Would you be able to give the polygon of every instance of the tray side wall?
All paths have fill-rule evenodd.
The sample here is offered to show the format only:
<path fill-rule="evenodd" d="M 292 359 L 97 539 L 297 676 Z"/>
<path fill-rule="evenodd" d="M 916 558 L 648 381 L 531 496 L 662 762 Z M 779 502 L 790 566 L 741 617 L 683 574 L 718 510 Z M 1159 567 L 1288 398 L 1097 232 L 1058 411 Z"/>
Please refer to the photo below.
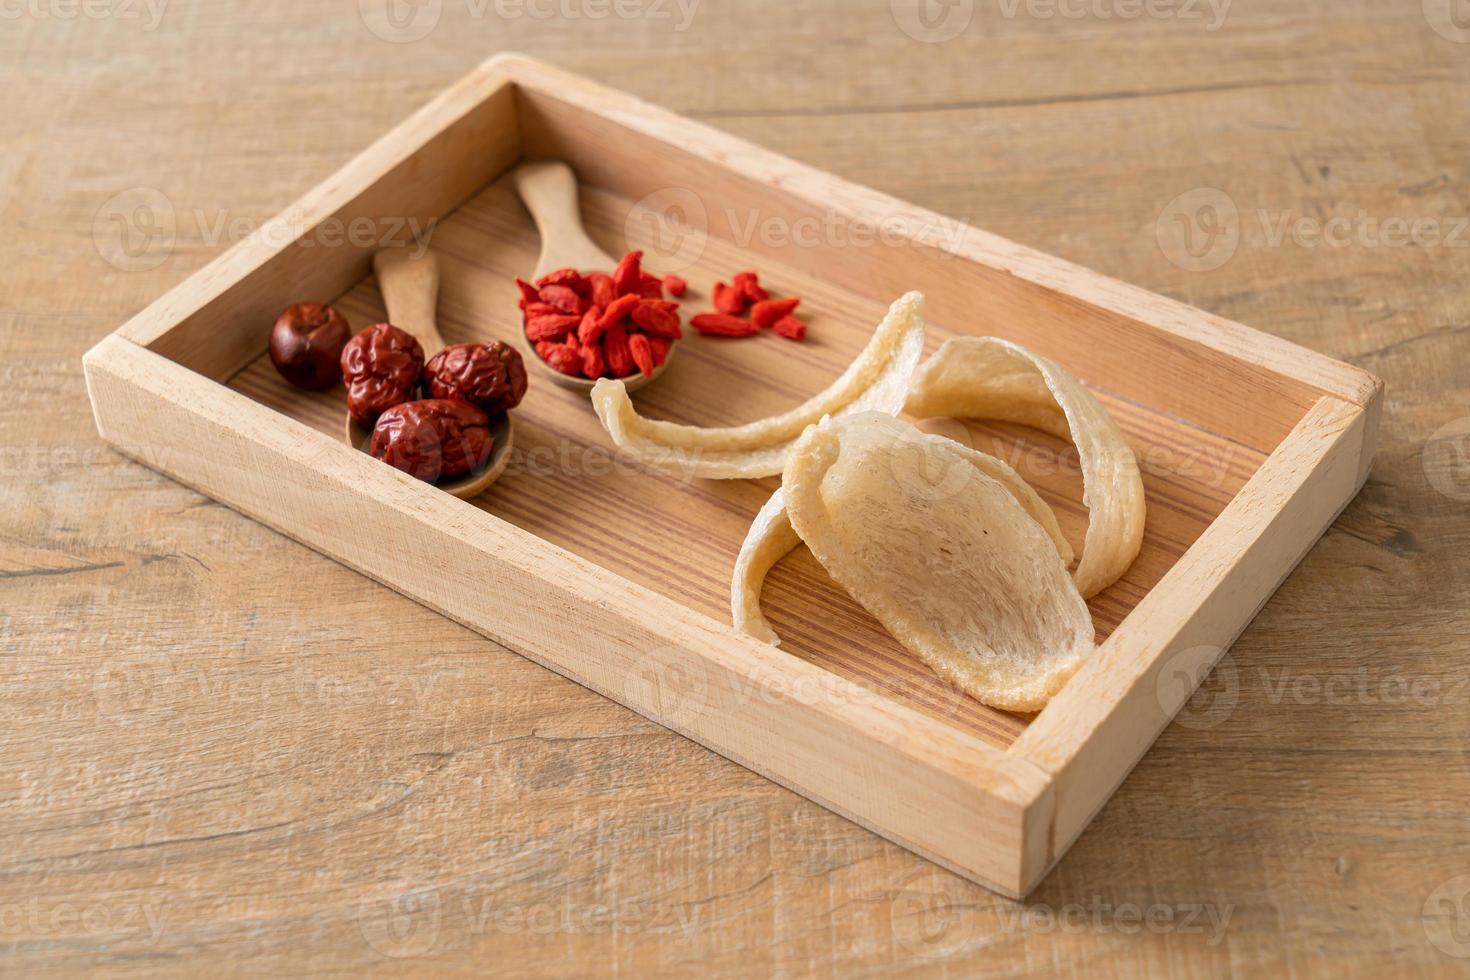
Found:
<path fill-rule="evenodd" d="M 1271 452 L 1324 392 L 1364 406 L 1381 386 L 1370 374 L 1303 348 L 857 185 L 846 182 L 621 93 L 528 59 L 514 59 L 506 67 L 516 77 L 525 155 L 566 159 L 583 180 L 654 208 L 678 208 L 688 217 L 692 235 L 708 234 L 817 274 L 858 293 L 887 301 L 911 289 L 923 290 L 934 322 L 969 333 L 1000 333 L 1046 355 L 1096 386 L 1192 422 L 1263 452 Z M 840 240 L 803 243 L 796 230 L 834 228 Z M 752 232 L 773 219 L 788 233 L 776 237 Z M 681 239 L 673 257 L 694 246 Z"/>
<path fill-rule="evenodd" d="M 1055 792 L 1028 816 L 1028 844 L 1038 837 L 1045 845 L 1027 847 L 1026 889 L 1033 887 L 1062 856 L 1173 717 L 1194 693 L 1226 650 L 1360 488 L 1374 450 L 1370 420 L 1377 412 L 1324 396 L 1202 536 L 1113 633 L 1095 655 L 1008 750 L 1056 777 Z"/>
<path fill-rule="evenodd" d="M 265 225 L 255 235 L 229 250 L 122 326 L 119 334 L 215 380 L 223 380 L 258 356 L 279 310 L 304 299 L 331 301 L 371 273 L 371 258 L 380 246 L 413 246 L 415 229 L 432 242 L 433 224 L 507 169 L 521 156 L 512 81 L 491 61 L 439 95 Z"/>
<path fill-rule="evenodd" d="M 88 353 L 84 366 L 101 435 L 121 451 L 548 667 L 991 889 L 1020 896 L 1024 813 L 1050 782 L 1036 767 L 913 710 L 894 704 L 576 557 L 464 502 L 456 500 L 122 338 L 109 337 Z"/>

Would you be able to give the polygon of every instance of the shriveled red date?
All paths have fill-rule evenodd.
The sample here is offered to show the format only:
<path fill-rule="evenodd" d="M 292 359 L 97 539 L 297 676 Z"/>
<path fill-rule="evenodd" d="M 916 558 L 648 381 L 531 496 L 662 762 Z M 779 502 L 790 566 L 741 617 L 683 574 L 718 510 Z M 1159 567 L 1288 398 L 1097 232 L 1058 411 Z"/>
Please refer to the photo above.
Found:
<path fill-rule="evenodd" d="M 428 399 L 403 403 L 386 409 L 377 419 L 370 444 L 370 451 L 373 456 L 423 481 L 432 483 L 466 474 L 486 465 L 492 453 L 494 440 L 489 430 L 489 416 L 468 402 L 451 399 Z"/>
<path fill-rule="evenodd" d="M 345 317 L 331 306 L 315 302 L 302 302 L 288 307 L 280 314 L 271 331 L 268 348 L 271 361 L 279 373 L 292 384 L 306 390 L 319 391 L 331 388 L 343 377 L 339 359 L 352 333 Z"/>
<path fill-rule="evenodd" d="M 473 404 L 488 414 L 498 414 L 514 408 L 520 403 L 526 393 L 528 381 L 524 363 L 519 353 L 499 340 L 486 343 L 467 343 L 448 346 L 428 361 L 424 377 L 428 393 L 433 399 L 458 399 Z"/>
<path fill-rule="evenodd" d="M 369 428 L 386 409 L 415 399 L 424 360 L 423 348 L 412 335 L 387 323 L 379 323 L 366 328 L 348 341 L 341 354 L 341 370 L 347 385 L 349 414 L 361 425 Z"/>

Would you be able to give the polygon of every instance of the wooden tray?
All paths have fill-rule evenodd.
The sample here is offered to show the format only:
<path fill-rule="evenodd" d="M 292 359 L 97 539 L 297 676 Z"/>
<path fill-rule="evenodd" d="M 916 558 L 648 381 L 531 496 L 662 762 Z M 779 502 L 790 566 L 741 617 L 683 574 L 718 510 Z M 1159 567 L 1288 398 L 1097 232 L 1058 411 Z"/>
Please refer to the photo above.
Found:
<path fill-rule="evenodd" d="M 300 200 L 269 233 L 239 244 L 99 343 L 84 359 L 98 430 L 120 450 L 510 647 L 978 882 L 1011 896 L 1025 895 L 1065 851 L 1224 650 L 1364 481 L 1375 443 L 1382 383 L 1360 370 L 866 190 L 519 55 L 494 57 Z M 358 328 L 384 315 L 369 265 L 378 242 L 437 220 L 429 241 L 442 260 L 441 324 L 448 342 L 516 335 L 514 276 L 534 266 L 537 235 L 504 175 L 522 158 L 563 158 L 579 173 L 588 229 L 610 253 L 644 246 L 648 267 L 689 277 L 688 313 L 707 308 L 710 283 L 740 268 L 756 268 L 777 293 L 803 295 L 809 341 L 687 339 L 676 369 L 636 398 L 649 414 L 700 424 L 731 424 L 783 410 L 826 385 L 862 346 L 888 303 L 908 288 L 927 293 L 931 347 L 963 331 L 1009 337 L 1059 362 L 1096 390 L 1125 430 L 1143 466 L 1150 515 L 1142 554 L 1125 578 L 1090 603 L 1103 646 L 1050 706 L 1034 718 L 993 711 L 953 691 L 910 658 L 799 549 L 772 573 L 766 607 L 785 644 L 778 650 L 737 634 L 728 624 L 729 577 L 741 537 L 775 482 L 686 482 L 645 472 L 615 454 L 583 397 L 538 380 L 517 414 L 517 444 L 508 474 L 477 501 L 460 502 L 341 443 L 342 392 L 303 394 L 280 381 L 262 352 L 278 310 L 300 299 L 336 300 Z M 968 426 L 976 445 L 1000 452 L 1041 488 L 1077 545 L 1085 522 L 1074 454 L 1023 428 Z"/>

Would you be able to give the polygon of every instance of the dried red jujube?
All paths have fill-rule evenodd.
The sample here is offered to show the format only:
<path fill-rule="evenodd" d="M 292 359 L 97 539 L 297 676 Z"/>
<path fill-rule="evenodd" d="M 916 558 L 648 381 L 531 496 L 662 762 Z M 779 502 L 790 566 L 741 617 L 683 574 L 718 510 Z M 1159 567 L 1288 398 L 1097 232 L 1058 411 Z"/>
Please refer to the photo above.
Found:
<path fill-rule="evenodd" d="M 333 307 L 318 302 L 302 302 L 288 307 L 280 314 L 271 331 L 268 348 L 271 361 L 281 375 L 292 384 L 305 390 L 320 391 L 334 386 L 342 377 L 340 362 L 342 351 L 351 336 L 351 329 L 345 317 Z"/>
<path fill-rule="evenodd" d="M 493 452 L 493 438 L 489 430 L 489 416 L 468 402 L 450 399 L 429 399 L 402 403 L 384 411 L 375 424 L 369 449 L 373 456 L 423 481 L 432 483 L 466 474 L 485 465 Z"/>
<path fill-rule="evenodd" d="M 348 341 L 341 354 L 341 370 L 347 385 L 349 414 L 361 425 L 371 427 L 381 413 L 394 406 L 412 400 L 416 397 L 424 360 L 423 348 L 412 335 L 386 322 L 366 327 Z"/>
<path fill-rule="evenodd" d="M 488 343 L 467 343 L 448 346 L 429 360 L 424 373 L 424 381 L 429 395 L 435 399 L 458 399 L 469 403 L 490 414 L 498 414 L 514 408 L 522 401 L 529 381 L 521 355 L 503 342 L 493 341 Z"/>

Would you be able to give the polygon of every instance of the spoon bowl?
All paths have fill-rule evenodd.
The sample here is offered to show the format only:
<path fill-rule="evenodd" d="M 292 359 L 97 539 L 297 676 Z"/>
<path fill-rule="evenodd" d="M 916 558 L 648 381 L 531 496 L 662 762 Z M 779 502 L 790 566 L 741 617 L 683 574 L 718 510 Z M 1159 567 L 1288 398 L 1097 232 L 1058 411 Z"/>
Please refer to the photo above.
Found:
<path fill-rule="evenodd" d="M 480 494 L 500 477 L 509 463 L 513 446 L 513 426 L 509 413 L 503 413 L 490 419 L 489 430 L 492 437 L 492 449 L 490 458 L 480 469 L 452 479 L 439 481 L 435 486 L 457 498 L 468 499 Z M 348 442 L 364 453 L 370 453 L 372 430 L 359 424 L 348 415 L 345 435 Z"/>
<path fill-rule="evenodd" d="M 590 394 L 597 380 L 567 375 L 555 370 L 536 354 L 527 340 L 526 345 L 529 350 L 529 359 L 542 367 L 545 375 L 551 382 L 561 387 Z M 675 341 L 670 346 L 663 363 L 656 366 L 652 374 L 648 375 L 637 373 L 620 379 L 629 393 L 634 392 L 658 379 L 669 365 L 679 342 Z"/>
<path fill-rule="evenodd" d="M 439 280 L 437 261 L 433 253 L 426 250 L 415 256 L 405 248 L 379 250 L 374 257 L 374 272 L 388 312 L 389 322 L 413 335 L 423 348 L 426 362 L 446 346 L 436 326 L 436 308 Z M 492 439 L 491 458 L 478 470 L 434 485 L 460 499 L 476 496 L 497 480 L 509 462 L 513 440 L 512 424 L 508 412 L 491 418 L 489 428 Z M 348 414 L 345 423 L 346 442 L 365 453 L 370 453 L 372 429 L 359 424 Z"/>
<path fill-rule="evenodd" d="M 612 272 L 618 261 L 606 253 L 588 237 L 581 223 L 576 178 L 569 166 L 563 162 L 547 160 L 523 163 L 512 174 L 518 193 L 535 221 L 541 240 L 541 248 L 532 281 L 559 269 L 568 268 Z M 589 394 L 596 380 L 567 375 L 555 370 L 540 357 L 522 330 L 521 340 L 529 358 L 553 384 Z M 660 377 L 670 362 L 679 340 L 670 345 L 666 359 L 648 375 L 637 373 L 621 379 L 629 392 L 636 391 Z"/>

